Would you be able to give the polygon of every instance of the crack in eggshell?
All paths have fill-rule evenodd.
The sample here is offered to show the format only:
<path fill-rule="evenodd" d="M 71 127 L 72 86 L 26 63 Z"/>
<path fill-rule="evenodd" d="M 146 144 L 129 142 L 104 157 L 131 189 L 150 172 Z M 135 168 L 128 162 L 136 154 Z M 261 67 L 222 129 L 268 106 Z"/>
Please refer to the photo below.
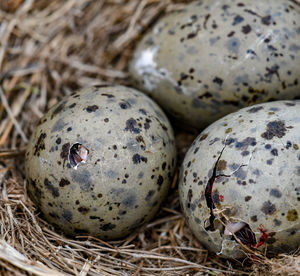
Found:
<path fill-rule="evenodd" d="M 256 233 L 252 231 L 252 229 L 249 224 L 245 222 L 238 218 L 224 216 L 220 210 L 216 207 L 214 202 L 212 208 L 207 207 L 210 211 L 210 217 L 206 218 L 205 222 L 211 221 L 211 223 L 215 224 L 217 220 L 221 220 L 220 213 L 227 221 L 223 227 L 223 235 L 219 229 L 215 229 L 212 231 L 207 229 L 209 225 L 205 228 L 211 237 L 212 236 L 214 241 L 220 244 L 222 244 L 220 249 L 217 254 L 225 257 L 236 258 L 240 258 L 242 253 L 244 255 L 245 253 L 241 245 L 235 240 L 229 240 L 228 237 L 241 230 L 247 225 L 255 236 L 257 238 L 260 232 Z M 217 169 L 222 155 L 225 150 L 226 146 L 226 141 L 229 136 L 227 135 L 224 141 L 225 145 L 221 151 L 216 162 L 215 163 L 212 175 L 209 180 L 207 185 L 211 185 L 211 193 L 212 193 L 215 180 L 220 177 L 231 177 L 243 167 L 245 166 L 249 166 L 251 160 L 254 152 L 256 151 L 256 148 L 252 151 L 246 164 L 240 164 L 236 169 L 232 171 L 228 174 L 219 174 Z M 231 205 L 226 206 L 222 205 L 223 210 L 228 209 L 232 209 Z M 210 218 L 213 214 L 213 219 Z M 226 162 L 225 158 L 223 162 Z M 214 183 L 209 183 L 212 181 Z"/>

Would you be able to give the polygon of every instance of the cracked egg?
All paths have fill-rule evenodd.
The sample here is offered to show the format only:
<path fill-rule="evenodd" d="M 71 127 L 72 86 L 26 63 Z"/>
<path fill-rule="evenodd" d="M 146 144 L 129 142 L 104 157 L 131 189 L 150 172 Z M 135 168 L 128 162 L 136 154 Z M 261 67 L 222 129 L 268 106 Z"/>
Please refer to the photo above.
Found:
<path fill-rule="evenodd" d="M 299 95 L 300 83 L 299 79 L 300 69 L 300 34 L 299 29 L 300 7 L 295 1 L 283 0 L 242 0 L 203 0 L 190 3 L 175 11 L 171 12 L 160 19 L 137 46 L 129 69 L 135 86 L 149 94 L 154 99 L 183 126 L 201 129 L 225 115 L 244 107 L 257 103 L 266 102 L 272 99 L 280 100 L 293 99 Z"/>
<path fill-rule="evenodd" d="M 158 210 L 161 203 L 165 197 L 175 168 L 176 158 L 173 130 L 167 118 L 157 104 L 145 95 L 136 90 L 120 86 L 85 88 L 65 98 L 44 115 L 32 136 L 27 149 L 25 164 L 28 192 L 30 196 L 37 205 L 48 222 L 70 235 L 91 235 L 106 239 L 113 239 L 125 236 L 142 224 L 150 220 Z"/>
<path fill-rule="evenodd" d="M 224 117 L 209 126 L 195 139 L 187 153 L 183 162 L 180 173 L 179 186 L 180 201 L 187 223 L 194 234 L 208 249 L 226 258 L 242 258 L 247 253 L 252 253 L 257 250 L 262 252 L 266 251 L 268 256 L 273 256 L 279 253 L 291 253 L 300 246 L 300 112 L 300 101 L 274 101 L 245 108 Z"/>

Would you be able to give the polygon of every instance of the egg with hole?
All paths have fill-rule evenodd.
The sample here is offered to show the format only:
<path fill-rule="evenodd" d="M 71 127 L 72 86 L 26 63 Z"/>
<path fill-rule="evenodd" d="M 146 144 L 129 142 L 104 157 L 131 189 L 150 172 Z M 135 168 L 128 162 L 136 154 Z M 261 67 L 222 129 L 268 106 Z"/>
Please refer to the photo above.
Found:
<path fill-rule="evenodd" d="M 61 229 L 68 235 L 93 235 L 106 240 L 120 238 L 130 233 L 139 226 L 153 218 L 166 195 L 172 178 L 176 162 L 176 154 L 173 131 L 167 118 L 157 104 L 150 99 L 144 94 L 133 89 L 122 86 L 110 86 L 85 88 L 65 98 L 44 115 L 32 136 L 26 153 L 25 168 L 29 195 L 37 205 L 48 222 Z"/>
<path fill-rule="evenodd" d="M 246 106 L 271 100 L 290 99 L 299 99 L 300 79 L 300 5 L 293 1 L 285 0 L 272 1 L 250 0 L 218 0 L 214 1 L 204 0 L 194 1 L 181 9 L 170 13 L 159 20 L 148 34 L 141 40 L 136 49 L 130 65 L 130 72 L 133 84 L 148 94 L 154 99 L 183 126 L 201 129 L 225 115 Z"/>
<path fill-rule="evenodd" d="M 232 258 L 242 258 L 247 253 L 260 252 L 267 252 L 267 256 L 273 256 L 279 253 L 291 253 L 300 246 L 300 114 L 300 101 L 275 101 L 247 107 L 223 117 L 208 127 L 194 140 L 185 157 L 180 171 L 179 190 L 181 206 L 187 222 L 190 228 L 195 235 L 207 248 L 223 257 Z"/>

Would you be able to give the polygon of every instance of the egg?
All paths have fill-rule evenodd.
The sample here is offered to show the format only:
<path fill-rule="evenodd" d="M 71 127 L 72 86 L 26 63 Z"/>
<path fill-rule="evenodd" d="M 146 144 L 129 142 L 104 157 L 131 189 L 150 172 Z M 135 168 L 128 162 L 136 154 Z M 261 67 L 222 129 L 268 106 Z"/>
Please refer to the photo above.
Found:
<path fill-rule="evenodd" d="M 205 0 L 191 2 L 181 10 L 173 12 L 161 18 L 139 43 L 134 53 L 129 69 L 133 85 L 147 93 L 154 99 L 183 126 L 201 129 L 225 115 L 246 106 L 272 100 L 286 100 L 299 98 L 300 83 L 299 79 L 300 71 L 300 5 L 293 1 L 285 0 L 274 1 L 270 0 L 221 0 Z"/>
<path fill-rule="evenodd" d="M 179 180 L 179 192 L 182 209 L 187 222 L 194 235 L 210 250 L 225 258 L 243 258 L 245 254 L 255 250 L 266 251 L 268 256 L 273 256 L 279 253 L 291 253 L 300 246 L 300 115 L 300 101 L 276 101 L 247 107 L 223 117 L 205 129 L 193 142 L 186 155 L 181 168 Z"/>
<path fill-rule="evenodd" d="M 110 86 L 85 88 L 66 98 L 53 107 L 44 115 L 32 136 L 27 149 L 25 164 L 25 169 L 28 193 L 39 208 L 45 219 L 68 235 L 93 235 L 106 240 L 120 238 L 130 233 L 142 224 L 150 220 L 154 216 L 167 193 L 173 174 L 176 162 L 176 154 L 173 131 L 169 121 L 157 104 L 150 99 L 144 94 L 133 89 L 122 86 Z"/>

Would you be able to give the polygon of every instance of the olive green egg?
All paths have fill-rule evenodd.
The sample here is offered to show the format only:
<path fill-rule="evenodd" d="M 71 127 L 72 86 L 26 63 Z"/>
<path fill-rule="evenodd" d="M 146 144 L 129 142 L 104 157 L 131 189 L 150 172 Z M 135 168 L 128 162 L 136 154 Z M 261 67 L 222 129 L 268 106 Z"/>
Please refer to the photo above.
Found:
<path fill-rule="evenodd" d="M 198 240 L 211 251 L 224 258 L 242 258 L 254 251 L 271 257 L 281 253 L 291 254 L 300 247 L 300 115 L 300 100 L 295 101 L 277 101 L 259 104 L 244 108 L 236 112 L 229 114 L 210 125 L 195 139 L 186 155 L 181 168 L 179 180 L 179 192 L 182 209 L 188 225 Z"/>
<path fill-rule="evenodd" d="M 172 127 L 160 107 L 144 94 L 134 89 L 123 86 L 109 86 L 84 88 L 72 95 L 66 97 L 48 111 L 40 121 L 28 144 L 25 162 L 25 169 L 28 193 L 32 200 L 36 203 L 44 217 L 49 223 L 58 228 L 68 235 L 90 235 L 99 237 L 106 240 L 120 238 L 130 233 L 139 226 L 153 218 L 167 194 L 173 175 L 176 163 L 176 152 Z"/>
<path fill-rule="evenodd" d="M 300 72 L 300 6 L 295 1 L 283 0 L 247 0 L 243 1 L 235 0 L 205 0 L 191 2 L 179 10 L 171 12 L 161 18 L 143 38 L 137 46 L 129 68 L 133 84 L 156 100 L 167 112 L 175 118 L 179 125 L 201 129 L 225 115 L 246 106 L 274 100 L 299 98 L 300 84 L 299 78 Z"/>

